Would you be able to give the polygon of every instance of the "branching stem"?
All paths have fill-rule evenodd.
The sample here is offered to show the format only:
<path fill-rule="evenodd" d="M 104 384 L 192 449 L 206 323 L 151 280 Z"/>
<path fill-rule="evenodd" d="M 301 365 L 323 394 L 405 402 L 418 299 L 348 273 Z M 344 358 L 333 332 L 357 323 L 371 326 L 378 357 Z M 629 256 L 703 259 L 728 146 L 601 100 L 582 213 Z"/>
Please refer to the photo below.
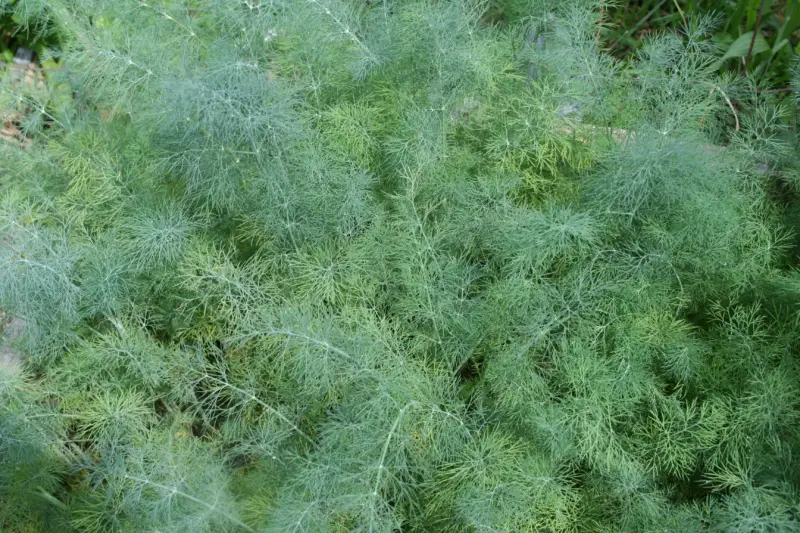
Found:
<path fill-rule="evenodd" d="M 125 478 L 135 482 L 151 486 L 185 498 L 221 515 L 231 522 L 251 533 L 256 533 L 256 530 L 252 528 L 237 518 L 211 504 L 184 492 L 176 487 L 167 486 L 141 477 L 124 474 Z"/>
<path fill-rule="evenodd" d="M 204 373 L 204 377 L 222 386 L 227 387 L 253 401 L 277 417 L 290 427 L 305 440 L 313 446 L 315 445 L 314 440 L 278 410 L 260 399 L 251 393 L 236 386 L 228 382 L 229 381 L 219 379 Z"/>

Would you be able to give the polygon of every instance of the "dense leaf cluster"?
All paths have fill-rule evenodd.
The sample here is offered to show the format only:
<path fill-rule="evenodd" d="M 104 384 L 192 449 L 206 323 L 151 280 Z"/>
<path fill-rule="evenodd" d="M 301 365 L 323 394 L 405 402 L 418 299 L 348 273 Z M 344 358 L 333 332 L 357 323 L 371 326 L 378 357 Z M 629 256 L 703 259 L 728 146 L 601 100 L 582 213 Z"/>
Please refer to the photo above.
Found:
<path fill-rule="evenodd" d="M 9 75 L 1 86 L 3 106 L 21 113 L 29 148 L 3 143 L 0 159 L 0 308 L 26 325 L 18 348 L 30 355 L 21 369 L 0 369 L 0 529 L 11 532 L 392 532 L 791 532 L 800 528 L 800 391 L 797 250 L 797 151 L 790 116 L 751 78 L 718 77 L 703 20 L 690 22 L 683 34 L 654 37 L 631 62 L 619 63 L 596 46 L 603 5 L 590 0 L 516 2 L 515 15 L 496 21 L 490 5 L 474 1 L 398 0 L 3 0 L 31 25 L 57 26 L 65 45 L 45 86 L 26 87 Z"/>

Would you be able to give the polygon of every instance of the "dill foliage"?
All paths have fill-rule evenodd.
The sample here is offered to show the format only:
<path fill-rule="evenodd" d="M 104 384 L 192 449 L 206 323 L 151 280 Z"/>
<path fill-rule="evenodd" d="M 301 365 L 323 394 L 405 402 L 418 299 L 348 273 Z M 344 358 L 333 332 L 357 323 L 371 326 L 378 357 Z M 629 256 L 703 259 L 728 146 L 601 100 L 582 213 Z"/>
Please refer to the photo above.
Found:
<path fill-rule="evenodd" d="M 0 530 L 11 532 L 686 532 L 791 532 L 800 529 L 800 325 L 797 224 L 800 178 L 792 114 L 757 79 L 715 73 L 710 19 L 689 20 L 682 33 L 653 36 L 630 61 L 618 62 L 597 46 L 606 7 L 598 0 L 457 0 L 1 0 L 0 7 L 29 27 L 59 33 L 46 84 L 23 85 L 8 70 L 0 87 L 3 109 L 17 113 L 27 147 L 8 141 L 0 145 L 0 309 L 25 327 L 14 348 L 28 355 L 22 367 L 0 369 Z"/>

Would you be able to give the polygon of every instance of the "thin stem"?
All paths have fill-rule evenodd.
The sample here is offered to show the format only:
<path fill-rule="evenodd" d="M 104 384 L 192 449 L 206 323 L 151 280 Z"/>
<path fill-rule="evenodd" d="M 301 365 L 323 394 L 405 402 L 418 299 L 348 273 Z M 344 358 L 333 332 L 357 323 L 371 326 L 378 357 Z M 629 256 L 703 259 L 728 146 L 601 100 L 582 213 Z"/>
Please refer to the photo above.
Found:
<path fill-rule="evenodd" d="M 746 57 L 744 59 L 744 70 L 746 76 L 752 53 L 756 39 L 759 33 L 765 2 L 764 0 L 761 0 L 754 29 L 753 30 L 753 34 Z"/>
<path fill-rule="evenodd" d="M 56 507 L 63 511 L 68 511 L 69 509 L 66 504 L 65 504 L 58 499 L 57 498 L 40 487 L 37 487 L 37 489 L 34 493 Z"/>
<path fill-rule="evenodd" d="M 259 405 L 273 414 L 289 426 L 299 435 L 313 446 L 315 445 L 313 439 L 290 420 L 276 409 L 270 405 L 264 402 L 251 393 L 240 388 L 224 380 L 219 379 L 204 373 L 204 377 L 221 385 L 229 388 L 241 394 L 247 398 L 255 402 Z"/>
<path fill-rule="evenodd" d="M 79 287 L 72 282 L 69 278 L 62 273 L 45 264 L 39 262 L 21 258 L 12 258 L 10 261 L 12 262 L 25 264 L 31 267 L 36 267 L 41 268 L 50 272 L 58 277 L 74 289 L 79 289 Z"/>
<path fill-rule="evenodd" d="M 383 472 L 385 469 L 385 460 L 388 453 L 388 449 L 396 431 L 401 421 L 409 407 L 413 406 L 416 402 L 412 399 L 401 408 L 390 429 L 389 433 L 384 443 L 379 461 L 378 470 L 373 490 L 372 496 L 373 498 L 377 497 Z"/>
<path fill-rule="evenodd" d="M 333 13 L 330 9 L 322 4 L 317 0 L 307 0 L 316 5 L 323 10 L 326 15 L 330 17 L 355 44 L 365 52 L 368 56 L 372 57 L 372 54 L 368 47 L 360 40 L 350 28 L 350 27 L 335 15 Z"/>
<path fill-rule="evenodd" d="M 210 510 L 218 513 L 226 518 L 233 523 L 252 533 L 256 533 L 255 530 L 237 518 L 219 509 L 215 506 L 184 492 L 173 486 L 168 486 L 140 477 L 124 474 L 124 478 L 140 483 L 148 485 L 182 496 L 187 499 L 203 506 Z"/>
<path fill-rule="evenodd" d="M 25 232 L 34 238 L 39 242 L 43 244 L 51 254 L 55 255 L 53 248 L 43 240 L 39 234 L 33 231 L 27 226 L 16 221 L 16 219 L 9 216 L 0 215 L 0 220 L 6 220 L 10 224 L 17 227 Z"/>
<path fill-rule="evenodd" d="M 687 27 L 687 22 L 684 13 L 679 4 L 677 0 L 673 0 L 673 2 L 679 13 L 683 23 L 684 27 Z"/>
<path fill-rule="evenodd" d="M 727 104 L 733 113 L 736 122 L 735 129 L 736 133 L 740 131 L 740 124 L 737 113 L 731 101 L 725 92 L 719 87 L 715 86 L 711 91 L 712 96 L 716 89 L 722 94 Z"/>
<path fill-rule="evenodd" d="M 360 361 L 347 352 L 339 348 L 328 343 L 327 341 L 316 339 L 310 336 L 287 329 L 265 329 L 237 337 L 235 340 L 240 341 L 250 339 L 259 335 L 274 336 L 282 336 L 301 339 L 309 343 L 314 344 L 344 357 L 352 361 L 360 364 Z"/>
<path fill-rule="evenodd" d="M 410 400 L 401 408 L 390 429 L 387 437 L 384 443 L 378 465 L 378 471 L 371 496 L 371 499 L 373 503 L 378 496 L 380 487 L 380 483 L 385 469 L 385 462 L 391 442 L 398 427 L 408 408 L 416 404 L 415 400 Z M 370 531 L 373 531 L 372 523 L 370 523 Z"/>
<path fill-rule="evenodd" d="M 203 47 L 208 47 L 196 34 L 194 30 L 178 21 L 173 17 L 167 13 L 156 8 L 157 7 L 152 6 L 145 2 L 142 2 L 141 5 L 143 7 L 149 8 L 166 19 L 174 23 L 189 34 L 189 35 L 197 40 Z"/>
<path fill-rule="evenodd" d="M 632 27 L 628 29 L 618 38 L 616 40 L 620 42 L 625 39 L 632 35 L 649 20 L 652 15 L 656 13 L 667 0 L 662 0 L 653 7 L 653 8 Z"/>

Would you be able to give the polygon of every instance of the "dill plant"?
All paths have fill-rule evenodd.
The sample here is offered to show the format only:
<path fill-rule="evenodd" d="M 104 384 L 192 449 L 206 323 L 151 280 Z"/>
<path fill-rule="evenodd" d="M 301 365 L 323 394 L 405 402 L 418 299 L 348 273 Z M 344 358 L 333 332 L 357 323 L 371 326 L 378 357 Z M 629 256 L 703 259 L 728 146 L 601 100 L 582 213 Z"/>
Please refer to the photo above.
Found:
<path fill-rule="evenodd" d="M 798 530 L 798 319 L 796 151 L 793 118 L 757 81 L 714 73 L 709 19 L 691 21 L 681 34 L 656 35 L 627 63 L 611 58 L 597 46 L 604 5 L 596 0 L 485 2 L 305 0 L 4 0 L 0 6 L 31 28 L 55 28 L 62 44 L 45 87 L 28 88 L 6 73 L 2 87 L 3 108 L 24 114 L 27 149 L 8 142 L 0 146 L 0 309 L 26 326 L 17 348 L 28 356 L 20 369 L 0 375 L 0 528 L 4 531 L 495 532 L 789 532 Z"/>

